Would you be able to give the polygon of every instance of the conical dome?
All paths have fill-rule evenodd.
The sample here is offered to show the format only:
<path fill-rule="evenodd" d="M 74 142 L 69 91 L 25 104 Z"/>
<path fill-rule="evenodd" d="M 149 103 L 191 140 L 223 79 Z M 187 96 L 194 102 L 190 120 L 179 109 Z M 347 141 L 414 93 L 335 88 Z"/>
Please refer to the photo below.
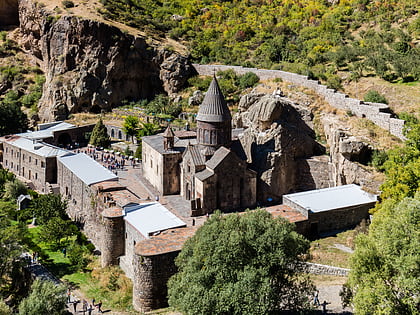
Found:
<path fill-rule="evenodd" d="M 219 122 L 230 121 L 232 118 L 230 112 L 223 95 L 221 91 L 215 76 L 213 76 L 213 79 L 205 96 L 203 101 L 199 109 L 197 117 L 196 116 L 197 121 L 210 122 Z"/>

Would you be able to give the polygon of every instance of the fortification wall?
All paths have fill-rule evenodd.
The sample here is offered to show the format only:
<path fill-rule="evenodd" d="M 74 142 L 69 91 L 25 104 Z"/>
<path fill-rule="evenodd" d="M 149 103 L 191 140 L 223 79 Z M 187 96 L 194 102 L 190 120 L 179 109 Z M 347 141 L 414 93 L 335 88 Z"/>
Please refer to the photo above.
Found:
<path fill-rule="evenodd" d="M 350 269 L 343 268 L 326 265 L 312 263 L 306 262 L 305 265 L 307 272 L 314 274 L 323 275 L 341 276 L 345 277 L 349 275 Z"/>
<path fill-rule="evenodd" d="M 358 117 L 366 118 L 382 128 L 387 130 L 393 135 L 405 141 L 403 133 L 403 129 L 405 121 L 400 119 L 394 118 L 390 112 L 388 105 L 380 103 L 366 103 L 357 99 L 351 98 L 346 94 L 331 89 L 315 80 L 311 80 L 306 76 L 278 70 L 269 70 L 254 68 L 248 68 L 240 66 L 214 65 L 205 65 L 193 64 L 196 70 L 199 75 L 213 75 L 214 72 L 232 69 L 238 74 L 242 75 L 248 72 L 252 72 L 259 76 L 261 80 L 265 80 L 279 78 L 297 85 L 314 90 L 318 94 L 324 97 L 327 102 L 335 108 L 351 112 Z"/>

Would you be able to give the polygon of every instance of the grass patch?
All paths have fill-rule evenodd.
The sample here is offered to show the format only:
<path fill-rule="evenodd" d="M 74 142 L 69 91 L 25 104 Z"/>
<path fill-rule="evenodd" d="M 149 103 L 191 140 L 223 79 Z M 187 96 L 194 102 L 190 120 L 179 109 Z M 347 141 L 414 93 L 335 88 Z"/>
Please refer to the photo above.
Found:
<path fill-rule="evenodd" d="M 351 254 L 340 249 L 336 248 L 335 244 L 340 244 L 351 248 L 353 246 L 353 242 L 355 234 L 355 230 L 349 230 L 336 235 L 324 238 L 311 242 L 310 255 L 310 262 L 321 264 L 328 265 L 345 268 L 349 268 L 349 259 Z"/>

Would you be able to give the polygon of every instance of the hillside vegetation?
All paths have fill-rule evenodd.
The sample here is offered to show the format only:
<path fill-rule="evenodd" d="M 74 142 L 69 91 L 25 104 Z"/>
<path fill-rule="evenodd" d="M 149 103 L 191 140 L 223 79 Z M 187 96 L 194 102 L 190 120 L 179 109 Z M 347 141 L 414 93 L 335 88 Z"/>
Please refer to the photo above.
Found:
<path fill-rule="evenodd" d="M 190 49 L 193 60 L 202 63 L 217 62 L 286 70 L 325 80 L 331 87 L 340 88 L 342 80 L 336 75 L 339 70 L 350 71 L 349 79 L 354 80 L 366 75 L 376 75 L 389 81 L 411 81 L 420 79 L 420 29 L 419 2 L 410 0 L 382 0 L 378 1 L 364 0 L 328 1 L 298 0 L 238 0 L 234 1 L 184 0 L 158 1 L 150 0 L 101 0 L 103 7 L 100 11 L 105 18 L 118 21 L 137 28 L 166 34 L 175 39 L 184 41 Z"/>

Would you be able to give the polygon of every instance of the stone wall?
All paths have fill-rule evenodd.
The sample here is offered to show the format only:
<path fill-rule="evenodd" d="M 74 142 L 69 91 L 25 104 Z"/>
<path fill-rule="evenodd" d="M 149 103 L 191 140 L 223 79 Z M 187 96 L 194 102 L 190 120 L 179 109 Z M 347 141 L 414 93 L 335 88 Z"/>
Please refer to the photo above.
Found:
<path fill-rule="evenodd" d="M 134 267 L 135 257 L 134 253 L 136 244 L 140 241 L 147 239 L 143 235 L 136 230 L 131 224 L 124 220 L 125 224 L 125 237 L 123 236 L 125 240 L 125 255 L 120 258 L 120 266 L 123 270 L 125 272 L 126 276 L 133 280 L 134 278 Z"/>
<path fill-rule="evenodd" d="M 178 251 L 158 255 L 150 256 L 143 256 L 135 255 L 133 263 L 134 266 L 135 280 L 133 284 L 133 304 L 135 309 L 141 312 L 146 312 L 167 306 L 167 282 L 171 276 L 175 274 L 177 270 L 174 261 L 179 252 Z"/>
<path fill-rule="evenodd" d="M 318 94 L 324 97 L 327 102 L 332 106 L 341 110 L 350 111 L 355 115 L 359 117 L 367 118 L 377 125 L 387 130 L 393 135 L 404 140 L 403 129 L 405 121 L 400 119 L 394 118 L 390 112 L 390 108 L 386 104 L 372 103 L 368 103 L 352 98 L 345 94 L 331 89 L 315 80 L 311 80 L 306 76 L 278 70 L 269 70 L 253 68 L 247 68 L 239 66 L 213 65 L 204 65 L 194 64 L 195 69 L 199 75 L 213 75 L 214 71 L 224 71 L 230 69 L 234 70 L 238 74 L 244 74 L 248 72 L 252 72 L 258 75 L 261 80 L 265 80 L 278 78 L 313 90 Z"/>
<path fill-rule="evenodd" d="M 350 269 L 343 268 L 326 265 L 311 263 L 307 262 L 306 261 L 305 266 L 308 273 L 323 275 L 342 276 L 345 277 L 349 275 Z"/>
<path fill-rule="evenodd" d="M 330 173 L 331 164 L 327 155 L 323 155 L 321 156 L 314 156 L 310 158 L 306 159 L 298 159 L 297 161 L 296 176 L 298 185 L 296 189 L 298 191 L 304 191 L 316 189 L 326 188 L 334 186 L 332 180 L 331 182 Z"/>

